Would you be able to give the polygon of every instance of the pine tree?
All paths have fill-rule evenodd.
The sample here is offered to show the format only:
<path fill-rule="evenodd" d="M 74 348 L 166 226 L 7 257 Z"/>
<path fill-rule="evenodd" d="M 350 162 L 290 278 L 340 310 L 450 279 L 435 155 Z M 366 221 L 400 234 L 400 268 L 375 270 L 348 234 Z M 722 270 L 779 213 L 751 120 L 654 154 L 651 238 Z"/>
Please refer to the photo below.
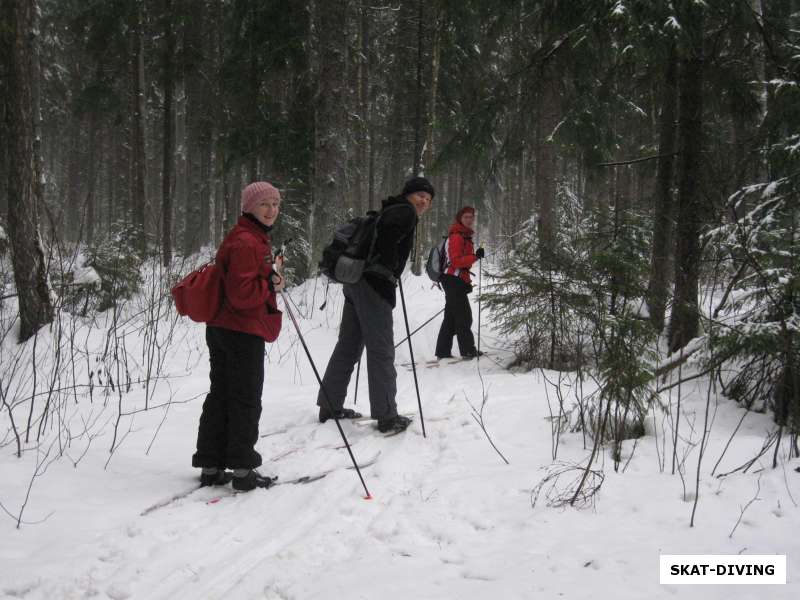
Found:
<path fill-rule="evenodd" d="M 704 6 L 689 0 L 684 0 L 678 3 L 677 17 L 684 32 L 679 51 L 681 58 L 679 126 L 678 202 L 676 240 L 675 275 L 675 291 L 669 329 L 669 349 L 674 352 L 685 346 L 699 331 L 698 279 L 701 254 L 700 235 L 703 223 L 701 180 L 704 142 L 703 129 L 704 52 Z"/>
<path fill-rule="evenodd" d="M 53 311 L 46 279 L 45 262 L 38 227 L 38 209 L 42 200 L 38 157 L 35 143 L 34 118 L 34 100 L 31 79 L 39 71 L 33 61 L 36 25 L 36 6 L 34 2 L 23 0 L 3 0 L 0 24 L 0 54 L 10 93 L 4 96 L 5 131 L 8 135 L 8 157 L 9 169 L 8 190 L 9 208 L 8 219 L 11 254 L 18 299 L 20 322 L 20 341 L 25 341 L 35 334 L 40 327 L 52 321 Z"/>

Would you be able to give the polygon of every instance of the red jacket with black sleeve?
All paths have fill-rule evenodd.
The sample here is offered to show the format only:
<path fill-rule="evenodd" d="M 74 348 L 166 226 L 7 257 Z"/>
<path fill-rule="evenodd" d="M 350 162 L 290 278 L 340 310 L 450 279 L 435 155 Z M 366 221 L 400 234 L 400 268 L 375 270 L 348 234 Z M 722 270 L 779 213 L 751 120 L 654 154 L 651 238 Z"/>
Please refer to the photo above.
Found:
<path fill-rule="evenodd" d="M 219 312 L 207 325 L 253 334 L 271 343 L 278 337 L 281 327 L 282 314 L 277 308 L 276 295 L 269 280 L 273 272 L 271 242 L 268 234 L 269 228 L 250 215 L 242 215 L 222 243 L 216 254 L 216 264 L 223 270 L 224 301 Z"/>
<path fill-rule="evenodd" d="M 474 246 L 472 240 L 473 230 L 456 221 L 450 226 L 448 238 L 446 245 L 446 266 L 445 274 L 455 276 L 461 278 L 466 284 L 471 284 L 469 268 L 476 262 L 477 258 L 474 252 Z"/>

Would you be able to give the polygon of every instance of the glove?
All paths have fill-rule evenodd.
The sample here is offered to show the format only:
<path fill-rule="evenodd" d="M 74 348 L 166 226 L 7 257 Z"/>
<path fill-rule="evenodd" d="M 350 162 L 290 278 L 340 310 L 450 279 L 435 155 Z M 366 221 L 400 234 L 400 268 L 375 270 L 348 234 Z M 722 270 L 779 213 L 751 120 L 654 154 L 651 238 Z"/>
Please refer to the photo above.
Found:
<path fill-rule="evenodd" d="M 273 270 L 269 275 L 269 287 L 274 294 L 283 290 L 285 286 L 285 281 L 283 277 L 277 271 Z"/>
<path fill-rule="evenodd" d="M 484 247 L 480 247 L 476 250 L 475 255 L 479 260 L 484 258 L 485 254 Z"/>

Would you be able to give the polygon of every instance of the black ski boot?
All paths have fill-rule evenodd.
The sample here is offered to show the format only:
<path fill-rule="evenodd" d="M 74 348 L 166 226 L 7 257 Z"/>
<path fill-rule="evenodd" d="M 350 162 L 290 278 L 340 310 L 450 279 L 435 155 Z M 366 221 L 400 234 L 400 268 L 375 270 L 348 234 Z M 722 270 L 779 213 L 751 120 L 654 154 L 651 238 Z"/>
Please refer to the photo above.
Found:
<path fill-rule="evenodd" d="M 266 476 L 262 475 L 255 470 L 251 470 L 245 475 L 240 477 L 236 476 L 233 477 L 232 484 L 233 489 L 240 491 L 250 491 L 257 488 L 268 488 L 275 484 L 277 477 Z"/>
<path fill-rule="evenodd" d="M 232 472 L 219 469 L 214 473 L 201 473 L 200 480 L 200 487 L 213 486 L 220 486 L 225 485 L 230 482 L 233 477 Z"/>
<path fill-rule="evenodd" d="M 396 415 L 396 416 L 378 421 L 378 430 L 382 433 L 392 434 L 392 435 L 401 433 L 410 425 L 411 419 L 401 415 Z"/>
<path fill-rule="evenodd" d="M 362 414 L 352 409 L 343 408 L 336 411 L 335 415 L 337 419 L 354 419 L 361 418 Z M 320 407 L 319 412 L 319 422 L 324 423 L 328 420 L 333 418 L 333 417 L 327 408 Z"/>

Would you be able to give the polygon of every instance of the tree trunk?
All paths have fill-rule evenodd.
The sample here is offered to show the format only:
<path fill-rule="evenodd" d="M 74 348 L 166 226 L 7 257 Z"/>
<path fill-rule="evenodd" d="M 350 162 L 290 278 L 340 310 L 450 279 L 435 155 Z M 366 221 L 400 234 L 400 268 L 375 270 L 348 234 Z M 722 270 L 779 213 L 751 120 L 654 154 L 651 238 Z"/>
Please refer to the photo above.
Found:
<path fill-rule="evenodd" d="M 130 21 L 129 41 L 130 57 L 129 67 L 131 112 L 130 145 L 130 204 L 132 212 L 132 223 L 136 227 L 138 236 L 137 249 L 140 254 L 144 255 L 146 248 L 145 215 L 146 205 L 146 162 L 145 139 L 145 95 L 142 8 L 142 0 L 134 0 Z"/>
<path fill-rule="evenodd" d="M 669 279 L 668 269 L 674 223 L 674 214 L 672 188 L 674 166 L 675 132 L 675 124 L 677 105 L 677 59 L 673 43 L 667 59 L 662 97 L 663 103 L 659 120 L 659 157 L 657 171 L 650 276 L 648 290 L 648 307 L 651 321 L 655 329 L 660 332 L 664 328 Z"/>
<path fill-rule="evenodd" d="M 10 166 L 8 158 L 9 151 L 8 147 L 9 143 L 0 143 L 0 226 L 6 221 L 8 212 L 8 199 L 7 186 L 9 178 L 8 170 Z M 7 117 L 8 103 L 2 100 L 9 95 L 8 81 L 4 78 L 0 77 L 0 140 L 9 140 L 10 138 L 7 128 Z M 0 49 L 4 53 L 3 56 L 10 56 L 10 51 L 7 47 L 4 39 L 0 36 Z M 1 64 L 5 64 L 4 60 L 0 57 Z M 0 243 L 0 250 L 2 247 L 2 243 Z M 0 11 L 4 11 L 1 6 Z"/>
<path fill-rule="evenodd" d="M 358 114 L 356 132 L 357 137 L 355 147 L 356 156 L 354 174 L 355 198 L 356 214 L 363 214 L 368 207 L 368 203 L 365 199 L 365 174 L 367 170 L 367 160 L 369 141 L 368 115 L 369 111 L 370 67 L 369 61 L 370 43 L 369 3 L 365 0 L 361 0 L 359 7 L 359 27 L 358 31 L 359 49 L 357 64 L 357 80 L 356 85 Z"/>
<path fill-rule="evenodd" d="M 84 124 L 77 118 L 73 125 L 68 128 L 69 145 L 67 149 L 68 155 L 66 156 L 67 170 L 65 196 L 59 206 L 57 213 L 62 214 L 63 236 L 66 240 L 78 241 L 80 217 L 79 189 L 81 156 L 80 149 L 81 132 Z"/>
<path fill-rule="evenodd" d="M 97 158 L 97 146 L 100 142 L 97 135 L 98 123 L 98 117 L 97 113 L 94 109 L 90 115 L 88 136 L 89 144 L 89 159 L 86 196 L 85 201 L 85 206 L 82 217 L 84 219 L 86 232 L 85 241 L 90 246 L 94 240 L 96 223 L 96 209 L 95 192 L 97 184 L 98 175 Z"/>
<path fill-rule="evenodd" d="M 558 123 L 559 112 L 557 87 L 557 82 L 552 73 L 552 66 L 545 65 L 540 81 L 541 97 L 538 115 L 538 135 L 536 153 L 535 196 L 538 209 L 538 222 L 539 248 L 541 260 L 548 261 L 552 257 L 555 249 L 556 231 L 556 221 L 555 217 L 557 158 L 555 143 L 552 136 Z"/>
<path fill-rule="evenodd" d="M 368 142 L 367 186 L 366 193 L 366 209 L 376 209 L 375 191 L 376 161 L 377 146 L 375 121 L 377 86 L 373 82 L 373 67 L 375 63 L 375 54 L 372 48 L 372 37 L 368 12 L 364 17 L 364 31 L 363 48 L 365 61 L 364 65 L 365 71 L 364 75 L 367 97 L 367 105 L 365 114 Z M 362 0 L 362 10 L 367 11 L 370 5 L 369 0 Z"/>
<path fill-rule="evenodd" d="M 184 65 L 184 77 L 186 94 L 184 135 L 182 140 L 185 151 L 185 174 L 184 235 L 183 252 L 185 257 L 198 252 L 207 237 L 204 233 L 208 228 L 207 208 L 202 205 L 208 200 L 204 197 L 205 185 L 203 179 L 203 153 L 204 125 L 205 113 L 209 108 L 206 101 L 206 91 L 199 61 L 203 53 L 203 32 L 204 10 L 203 2 L 194 5 L 184 24 L 184 47 L 187 58 Z M 255 87 L 256 83 L 250 79 L 245 85 Z"/>
<path fill-rule="evenodd" d="M 438 8 L 434 15 L 431 48 L 431 66 L 430 81 L 428 87 L 429 94 L 425 128 L 426 132 L 425 137 L 424 164 L 427 169 L 432 168 L 435 158 L 436 143 L 434 138 L 437 129 L 436 121 L 439 79 L 440 73 L 441 35 L 442 18 Z"/>
<path fill-rule="evenodd" d="M 35 142 L 33 90 L 31 84 L 31 74 L 37 72 L 33 62 L 36 9 L 35 2 L 28 0 L 4 0 L 2 4 L 4 28 L 0 29 L 3 69 L 9 84 L 9 92 L 5 97 L 6 131 L 8 135 L 8 162 L 9 234 L 11 245 L 11 255 L 18 298 L 20 322 L 20 341 L 28 340 L 41 326 L 53 321 L 53 312 L 46 280 L 45 263 L 38 227 L 38 205 L 41 201 Z"/>
<path fill-rule="evenodd" d="M 699 324 L 698 287 L 701 252 L 700 235 L 702 222 L 701 177 L 702 151 L 704 139 L 702 131 L 703 119 L 703 80 L 704 76 L 703 33 L 703 9 L 689 0 L 684 0 L 682 20 L 688 40 L 681 63 L 679 114 L 679 177 L 674 299 L 669 328 L 669 348 L 672 353 L 683 347 L 698 334 Z"/>
<path fill-rule="evenodd" d="M 200 184 L 199 205 L 200 218 L 201 224 L 199 240 L 201 247 L 208 245 L 211 239 L 212 213 L 212 201 L 211 186 L 212 168 L 211 164 L 212 156 L 212 133 L 208 128 L 210 124 L 205 122 L 200 140 L 199 155 L 200 161 L 199 180 Z"/>
<path fill-rule="evenodd" d="M 214 226 L 212 243 L 215 248 L 219 246 L 225 233 L 226 212 L 225 191 L 224 178 L 220 177 L 214 177 L 214 188 L 213 192 L 214 198 L 214 207 L 215 211 Z M 221 173 L 221 169 L 217 168 L 217 173 Z M 215 159 L 218 163 L 217 156 Z"/>
<path fill-rule="evenodd" d="M 789 22 L 789 16 L 792 12 L 792 2 L 788 0 L 761 0 L 761 13 L 764 24 L 763 35 L 768 46 L 765 67 L 765 81 L 769 82 L 785 78 L 783 65 L 789 64 L 790 60 L 783 48 L 790 47 L 788 43 L 780 43 L 780 37 L 789 35 L 784 30 L 785 24 Z M 766 110 L 765 119 L 767 135 L 767 147 L 772 147 L 778 140 L 785 139 L 788 135 L 789 124 L 783 117 L 787 111 L 786 102 L 797 102 L 791 95 L 778 93 L 775 85 L 769 83 L 766 87 Z M 794 171 L 793 166 L 786 170 L 787 164 L 778 158 L 780 153 L 769 152 L 767 161 L 768 179 L 773 180 L 783 177 Z"/>
<path fill-rule="evenodd" d="M 423 141 L 423 117 L 424 91 L 423 86 L 424 36 L 425 32 L 424 23 L 424 0 L 418 0 L 417 33 L 416 82 L 415 105 L 414 138 L 413 176 L 421 175 L 422 139 Z"/>
<path fill-rule="evenodd" d="M 163 112 L 163 155 L 162 178 L 162 215 L 161 234 L 162 263 L 166 268 L 170 265 L 172 257 L 173 183 L 174 159 L 174 134 L 175 136 L 173 97 L 174 89 L 174 71 L 175 33 L 172 23 L 173 19 L 173 0 L 164 0 L 164 13 L 163 17 L 164 31 L 163 84 L 164 101 Z"/>
<path fill-rule="evenodd" d="M 345 186 L 343 170 L 344 160 L 342 133 L 345 123 L 344 114 L 346 99 L 344 87 L 345 63 L 343 44 L 343 33 L 346 29 L 346 0 L 318 2 L 315 7 L 316 54 L 317 70 L 316 77 L 317 87 L 315 95 L 313 179 L 311 204 L 308 216 L 308 231 L 311 247 L 308 266 L 309 272 L 314 272 L 318 257 L 318 250 L 325 237 L 325 221 L 322 217 L 336 207 L 343 205 Z"/>

